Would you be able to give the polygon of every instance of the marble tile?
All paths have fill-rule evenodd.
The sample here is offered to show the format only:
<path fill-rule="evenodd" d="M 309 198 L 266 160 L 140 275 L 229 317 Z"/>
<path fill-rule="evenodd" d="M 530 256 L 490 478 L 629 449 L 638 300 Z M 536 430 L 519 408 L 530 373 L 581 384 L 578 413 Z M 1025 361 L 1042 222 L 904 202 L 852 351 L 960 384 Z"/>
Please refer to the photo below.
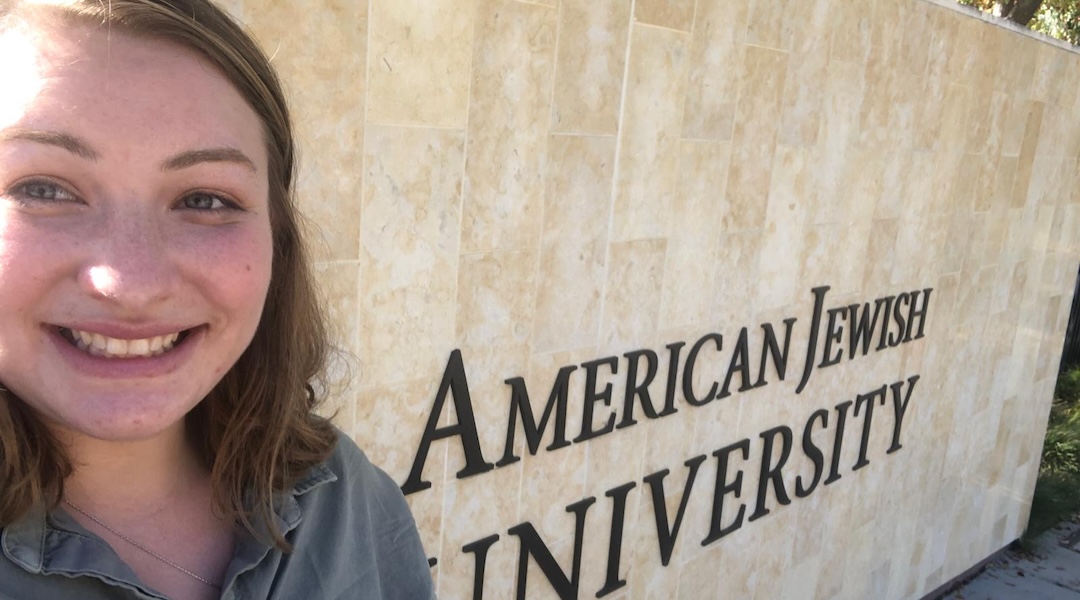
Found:
<path fill-rule="evenodd" d="M 611 243 L 609 251 L 608 277 L 605 287 L 600 334 L 602 345 L 617 351 L 651 347 L 657 333 L 667 242 L 663 239 L 648 239 L 636 241 Z"/>
<path fill-rule="evenodd" d="M 535 304 L 532 292 L 535 288 L 536 256 L 534 252 L 495 252 L 463 255 L 460 259 L 457 284 L 456 341 L 468 373 L 479 437 L 482 447 L 504 450 L 510 390 L 504 380 L 527 373 L 530 352 L 529 335 Z"/>
<path fill-rule="evenodd" d="M 614 198 L 612 239 L 619 241 L 660 237 L 667 234 L 669 211 L 666 204 L 675 191 L 679 154 L 678 138 L 671 134 L 683 120 L 680 101 L 685 95 L 689 36 L 683 33 L 635 24 L 633 28 L 626 86 L 626 98 L 620 123 L 620 136 Z"/>
<path fill-rule="evenodd" d="M 438 381 L 418 380 L 391 386 L 363 386 L 349 397 L 355 405 L 356 416 L 353 428 L 353 438 L 369 457 L 400 484 L 405 482 L 415 460 L 421 432 L 425 426 L 438 386 Z M 421 534 L 421 538 L 428 556 L 439 556 L 443 521 L 443 501 L 446 478 L 463 467 L 456 455 L 448 476 L 447 471 L 451 440 L 433 443 L 422 467 L 422 479 L 433 484 L 428 489 L 406 496 Z M 409 432 L 413 435 L 403 436 L 401 432 Z"/>
<path fill-rule="evenodd" d="M 480 6 L 476 23 L 466 153 L 461 246 L 462 252 L 533 248 L 538 245 L 542 218 L 544 170 L 554 61 L 557 11 L 552 8 L 504 0 L 485 0 Z"/>
<path fill-rule="evenodd" d="M 367 120 L 371 123 L 452 128 L 465 128 L 468 112 L 471 61 L 478 0 L 372 0 L 369 27 Z"/>
<path fill-rule="evenodd" d="M 865 69 L 864 64 L 850 61 L 831 60 L 827 70 L 822 118 L 814 163 L 816 175 L 818 199 L 811 208 L 810 222 L 817 223 L 835 222 L 841 217 L 837 214 L 842 174 L 849 168 L 848 157 L 855 153 L 850 147 L 857 133 L 858 108 L 861 104 L 865 86 Z"/>
<path fill-rule="evenodd" d="M 828 33 L 831 43 L 830 55 L 833 59 L 849 61 L 864 61 L 871 48 L 874 30 L 873 23 L 873 4 L 861 4 L 857 6 L 849 6 L 844 10 L 836 12 L 835 18 L 831 19 L 829 24 L 831 29 Z"/>
<path fill-rule="evenodd" d="M 742 64 L 746 50 L 746 33 L 745 24 L 749 14 L 750 0 L 699 0 L 690 49 L 688 83 L 682 132 L 683 138 L 718 140 L 730 140 L 735 117 L 736 104 L 739 97 L 739 70 L 738 65 Z"/>
<path fill-rule="evenodd" d="M 549 140 L 548 157 L 551 173 L 546 182 L 541 256 L 536 295 L 536 320 L 533 326 L 533 344 L 537 353 L 594 344 L 599 333 L 600 311 L 606 261 L 608 226 L 615 152 L 615 139 L 556 135 Z"/>
<path fill-rule="evenodd" d="M 615 134 L 618 127 L 631 18 L 631 4 L 620 0 L 564 0 L 560 3 L 558 44 L 552 112 L 551 131 L 568 133 Z"/>
<path fill-rule="evenodd" d="M 756 293 L 761 259 L 763 250 L 761 236 L 755 232 L 725 234 L 720 237 L 720 249 L 715 266 L 714 288 L 712 307 L 712 323 L 725 327 L 737 327 L 743 325 L 746 317 L 745 303 L 747 298 L 753 298 Z"/>
<path fill-rule="evenodd" d="M 487 597 L 512 597 L 518 550 L 517 538 L 495 528 L 495 524 L 514 524 L 521 481 L 521 470 L 512 466 L 493 471 L 483 476 L 446 482 L 443 514 L 454 516 L 444 520 L 440 561 L 439 596 L 447 598 L 469 598 L 474 592 L 475 554 L 462 551 L 464 546 L 492 534 L 500 534 L 500 540 L 490 548 L 487 554 L 484 584 L 480 593 Z M 510 490 L 509 493 L 491 494 L 485 490 Z M 573 528 L 571 517 L 567 516 L 568 527 Z"/>
<path fill-rule="evenodd" d="M 314 224 L 313 247 L 315 260 L 354 260 L 358 258 L 362 166 L 356 150 L 363 146 L 366 75 L 367 20 L 368 4 L 366 0 L 327 1 L 319 10 L 302 9 L 290 3 L 272 2 L 246 13 L 247 23 L 283 79 L 294 121 L 299 163 L 296 188 L 301 210 Z M 320 116 L 326 114 L 336 115 L 333 123 Z M 326 86 L 322 82 L 337 81 L 335 86 Z"/>
<path fill-rule="evenodd" d="M 778 138 L 778 143 L 795 146 L 814 146 L 817 142 L 822 119 L 822 106 L 825 100 L 818 87 L 821 81 L 827 76 L 828 60 L 827 49 L 817 47 L 805 52 L 790 54 L 782 108 L 783 113 Z"/>
<path fill-rule="evenodd" d="M 786 49 L 781 42 L 781 38 L 785 14 L 789 8 L 788 4 L 800 4 L 786 2 L 782 0 L 761 0 L 751 3 L 746 29 L 746 40 L 748 44 L 774 49 Z"/>
<path fill-rule="evenodd" d="M 799 263 L 797 258 L 803 254 L 804 234 L 810 205 L 814 203 L 813 174 L 808 151 L 779 145 L 776 151 L 776 161 L 769 195 L 763 234 L 758 279 L 758 300 L 761 306 L 768 308 L 784 306 L 793 303 L 803 291 L 797 288 Z"/>
<path fill-rule="evenodd" d="M 722 142 L 680 142 L 678 181 L 674 196 L 666 203 L 670 214 L 666 265 L 662 287 L 663 293 L 660 310 L 659 327 L 665 329 L 696 323 L 708 322 L 715 273 L 713 267 L 719 247 L 720 216 L 730 151 L 729 144 Z"/>
<path fill-rule="evenodd" d="M 360 318 L 365 327 L 359 347 L 363 375 L 374 382 L 389 383 L 424 376 L 436 377 L 441 373 L 454 336 L 463 145 L 462 134 L 452 131 L 370 126 L 365 145 L 365 170 L 364 219 L 361 225 L 360 296 Z"/>
<path fill-rule="evenodd" d="M 1012 196 L 1012 207 L 1023 207 L 1027 202 L 1027 198 L 1035 156 L 1035 152 L 1041 132 L 1044 104 L 1037 102 L 1026 104 L 1027 109 L 1023 131 L 1018 151 L 1018 161 Z"/>
<path fill-rule="evenodd" d="M 787 68 L 787 54 L 758 47 L 748 46 L 741 71 L 740 86 L 744 100 L 738 104 L 732 140 L 732 159 L 728 177 L 727 196 L 730 208 L 724 219 L 724 230 L 730 232 L 758 229 L 764 224 L 778 126 Z"/>
<path fill-rule="evenodd" d="M 641 0 L 634 2 L 634 17 L 636 21 L 647 24 L 684 31 L 690 31 L 693 25 L 695 6 L 695 0 Z"/>

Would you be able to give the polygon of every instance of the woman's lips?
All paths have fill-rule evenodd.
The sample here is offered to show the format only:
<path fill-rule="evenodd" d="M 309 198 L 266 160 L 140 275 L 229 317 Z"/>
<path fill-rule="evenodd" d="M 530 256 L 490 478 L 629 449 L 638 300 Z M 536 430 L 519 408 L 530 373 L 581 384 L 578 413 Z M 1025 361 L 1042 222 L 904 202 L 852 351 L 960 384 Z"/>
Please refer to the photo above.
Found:
<path fill-rule="evenodd" d="M 113 358 L 134 358 L 160 355 L 171 350 L 182 336 L 186 335 L 187 330 L 167 334 L 141 338 L 129 339 L 106 336 L 100 333 L 68 328 L 60 327 L 60 333 L 74 345 L 81 350 L 95 356 L 103 356 Z"/>
<path fill-rule="evenodd" d="M 49 337 L 57 348 L 62 358 L 76 371 L 82 374 L 105 379 L 145 378 L 165 375 L 178 369 L 193 356 L 196 347 L 207 331 L 207 326 L 203 325 L 175 332 L 147 337 L 117 338 L 85 330 L 54 326 L 48 328 Z M 84 342 L 84 334 L 89 334 L 90 343 Z M 160 348 L 154 348 L 160 342 Z"/>

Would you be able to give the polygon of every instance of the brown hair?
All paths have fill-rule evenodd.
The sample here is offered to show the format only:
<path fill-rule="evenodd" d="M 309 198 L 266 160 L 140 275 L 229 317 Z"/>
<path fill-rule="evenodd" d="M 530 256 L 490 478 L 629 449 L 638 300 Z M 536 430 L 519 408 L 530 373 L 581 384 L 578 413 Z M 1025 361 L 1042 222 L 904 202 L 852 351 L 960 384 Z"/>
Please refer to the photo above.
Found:
<path fill-rule="evenodd" d="M 194 445 L 211 468 L 215 508 L 257 535 L 254 519 L 262 520 L 273 543 L 284 550 L 289 549 L 272 516 L 272 495 L 287 489 L 311 467 L 327 458 L 337 437 L 330 424 L 312 412 L 318 402 L 314 389 L 325 389 L 322 379 L 329 346 L 323 312 L 316 298 L 294 198 L 295 159 L 292 126 L 281 85 L 266 56 L 246 32 L 208 0 L 73 0 L 42 3 L 0 0 L 0 31 L 10 28 L 23 11 L 34 17 L 106 27 L 138 37 L 167 40 L 196 51 L 216 65 L 250 105 L 263 123 L 268 159 L 270 221 L 273 234 L 273 268 L 265 305 L 252 343 L 214 389 L 186 418 Z M 0 389 L 0 512 L 0 528 L 13 522 L 37 504 L 53 508 L 62 498 L 64 479 L 73 471 L 70 457 L 37 416 L 9 391 Z"/>

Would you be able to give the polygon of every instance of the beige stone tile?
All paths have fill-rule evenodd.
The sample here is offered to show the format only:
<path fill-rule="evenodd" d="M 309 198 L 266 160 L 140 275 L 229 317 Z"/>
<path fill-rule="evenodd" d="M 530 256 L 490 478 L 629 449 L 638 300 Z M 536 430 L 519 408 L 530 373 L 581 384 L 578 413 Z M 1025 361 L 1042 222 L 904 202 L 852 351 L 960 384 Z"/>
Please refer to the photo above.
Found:
<path fill-rule="evenodd" d="M 369 123 L 457 128 L 464 128 L 468 112 L 470 73 L 474 31 L 478 0 L 372 0 L 368 62 L 370 66 L 367 117 Z"/>
<path fill-rule="evenodd" d="M 507 419 L 511 389 L 504 381 L 515 376 L 526 376 L 529 366 L 529 336 L 534 304 L 533 298 L 536 258 L 532 252 L 498 252 L 487 254 L 462 255 L 460 262 L 456 319 L 456 344 L 461 351 L 468 375 L 480 443 L 492 462 L 504 454 L 507 432 Z M 538 404 L 545 396 L 535 399 Z"/>
<path fill-rule="evenodd" d="M 1012 98 L 1008 93 L 995 92 L 976 97 L 977 105 L 975 115 L 972 120 L 973 127 L 968 131 L 967 146 L 967 153 L 984 153 L 995 156 L 999 155 L 1003 146 L 1006 122 L 1011 108 Z"/>
<path fill-rule="evenodd" d="M 583 542 L 582 575 L 579 590 L 581 596 L 595 597 L 605 587 L 611 524 L 613 517 L 613 500 L 604 497 L 603 493 L 596 493 L 597 503 L 589 509 L 588 518 L 593 529 Z M 626 502 L 622 547 L 619 576 L 624 580 L 632 580 L 638 567 L 633 563 L 634 537 L 642 524 L 636 518 L 641 494 L 640 486 L 629 491 Z M 623 587 L 610 597 L 632 598 L 638 590 L 630 584 Z M 544 597 L 554 597 L 553 593 Z M 567 561 L 570 554 L 566 551 Z"/>
<path fill-rule="evenodd" d="M 626 99 L 621 120 L 620 144 L 617 167 L 612 239 L 620 241 L 665 236 L 670 210 L 667 205 L 676 188 L 679 152 L 677 131 L 682 120 L 681 102 L 686 92 L 687 54 L 689 39 L 687 34 L 635 24 L 633 29 L 626 88 Z"/>
<path fill-rule="evenodd" d="M 843 171 L 836 202 L 836 221 L 849 226 L 868 225 L 875 215 L 886 190 L 884 188 L 886 168 L 894 161 L 893 150 L 882 144 L 872 144 L 864 147 L 860 145 Z"/>
<path fill-rule="evenodd" d="M 634 17 L 637 22 L 685 31 L 690 31 L 693 25 L 695 6 L 695 0 L 642 0 L 634 2 Z"/>
<path fill-rule="evenodd" d="M 683 138 L 719 140 L 730 140 L 739 92 L 739 69 L 732 66 L 742 64 L 746 50 L 745 41 L 746 32 L 745 25 L 749 12 L 749 0 L 699 0 L 690 49 L 689 76 L 682 133 Z"/>
<path fill-rule="evenodd" d="M 825 99 L 819 84 L 827 77 L 828 55 L 826 48 L 816 47 L 805 52 L 790 54 L 782 108 L 781 126 L 778 135 L 778 143 L 796 146 L 814 146 L 817 142 L 822 119 L 821 115 Z"/>
<path fill-rule="evenodd" d="M 865 273 L 862 286 L 863 290 L 883 290 L 889 287 L 893 265 L 898 260 L 908 260 L 907 256 L 897 253 L 897 237 L 900 226 L 898 220 L 892 219 L 876 220 L 872 223 L 865 265 Z"/>
<path fill-rule="evenodd" d="M 564 0 L 560 6 L 558 27 L 559 33 L 551 128 L 552 132 L 604 134 L 615 134 L 618 129 L 619 114 L 631 20 L 631 4 L 620 0 Z"/>
<path fill-rule="evenodd" d="M 553 76 L 557 11 L 553 8 L 504 0 L 482 0 L 476 26 L 467 139 L 461 244 L 462 252 L 479 252 L 501 249 L 534 248 L 539 242 L 543 200 L 544 163 L 550 114 L 550 93 Z"/>
<path fill-rule="evenodd" d="M 936 258 L 945 255 L 945 247 L 953 243 L 948 237 L 950 226 L 949 218 L 930 215 L 920 215 L 914 219 L 901 221 L 901 226 L 897 234 L 895 256 L 892 281 L 894 285 L 928 285 L 941 273 Z"/>
<path fill-rule="evenodd" d="M 718 545 L 714 545 L 697 557 L 685 564 L 682 570 L 678 586 L 679 600 L 696 600 L 714 595 L 716 591 L 722 589 L 729 584 L 721 576 L 721 570 L 716 568 L 716 565 L 721 564 L 720 559 L 721 550 Z"/>
<path fill-rule="evenodd" d="M 829 285 L 837 290 L 843 267 L 840 249 L 847 228 L 834 224 L 810 225 L 805 229 L 803 251 L 800 264 L 800 289 L 808 290 L 816 286 Z"/>
<path fill-rule="evenodd" d="M 1028 123 L 1029 115 L 1033 110 L 1037 110 L 1041 104 L 1025 99 L 1018 94 L 1012 94 L 1009 110 L 1005 120 L 1001 150 L 1003 156 L 1017 157 L 1020 153 Z M 1041 123 L 1041 113 L 1039 117 Z"/>
<path fill-rule="evenodd" d="M 360 269 L 360 319 L 364 325 L 359 346 L 363 377 L 373 382 L 388 383 L 441 373 L 454 336 L 463 141 L 461 133 L 452 131 L 369 126 L 365 149 L 365 186 Z"/>
<path fill-rule="evenodd" d="M 863 81 L 865 69 L 862 63 L 835 60 L 831 60 L 827 72 L 822 120 L 815 158 L 818 198 L 810 213 L 810 222 L 817 223 L 835 222 L 839 217 L 837 210 L 839 205 L 841 178 L 849 166 L 848 154 L 853 153 L 852 143 L 857 133 L 857 121 L 865 86 Z"/>
<path fill-rule="evenodd" d="M 939 126 L 937 150 L 944 152 L 958 152 L 963 150 L 965 137 L 973 121 L 970 105 L 975 94 L 972 87 L 964 85 L 950 84 L 946 90 Z"/>
<path fill-rule="evenodd" d="M 764 227 L 757 283 L 758 288 L 757 303 L 762 308 L 779 307 L 793 303 L 804 290 L 797 289 L 799 264 L 798 258 L 803 252 L 804 234 L 809 208 L 816 198 L 813 187 L 814 179 L 808 150 L 779 145 L 776 152 L 776 161 L 771 184 Z"/>
<path fill-rule="evenodd" d="M 520 465 L 513 465 L 476 477 L 457 480 L 448 480 L 445 486 L 443 514 L 454 516 L 444 521 L 440 559 L 439 596 L 447 598 L 472 598 L 475 567 L 475 554 L 462 551 L 463 546 L 493 534 L 498 534 L 501 538 L 488 550 L 483 593 L 484 597 L 499 598 L 512 597 L 518 550 L 517 538 L 506 533 L 509 524 L 515 524 L 521 477 Z M 568 528 L 572 531 L 573 526 L 572 517 L 567 516 Z"/>
<path fill-rule="evenodd" d="M 363 387 L 349 398 L 355 402 L 356 418 L 353 437 L 373 463 L 384 469 L 399 485 L 405 482 L 414 461 L 419 443 L 438 385 L 438 381 L 417 380 L 397 385 L 384 387 Z M 443 499 L 447 465 L 447 453 L 453 440 L 434 442 L 422 467 L 422 480 L 431 482 L 431 487 L 406 497 L 418 526 L 423 544 L 429 556 L 438 556 L 443 518 Z M 455 472 L 463 466 L 455 462 L 453 466 Z"/>
<path fill-rule="evenodd" d="M 872 5 L 872 17 L 870 39 L 872 49 L 880 52 L 889 57 L 888 61 L 898 72 L 910 69 L 910 65 L 904 65 L 902 61 L 907 58 L 910 50 L 906 45 L 907 29 L 924 23 L 924 14 L 912 14 L 918 6 L 912 3 L 901 0 L 883 0 Z M 925 34 L 925 28 L 918 33 Z"/>
<path fill-rule="evenodd" d="M 965 85 L 971 85 L 977 77 L 977 72 L 979 68 L 979 51 L 981 46 L 980 39 L 985 28 L 982 23 L 975 19 L 965 18 L 961 15 L 955 13 L 947 18 L 950 23 L 948 29 L 952 35 L 952 44 L 946 57 L 947 65 L 946 73 L 949 79 Z"/>
<path fill-rule="evenodd" d="M 1023 207 L 1027 202 L 1028 191 L 1031 180 L 1032 169 L 1035 159 L 1035 152 L 1040 134 L 1044 107 L 1042 103 L 1034 102 L 1029 104 L 1025 102 L 1026 112 L 1024 123 L 1023 134 L 1018 150 L 1018 161 L 1012 196 L 1012 207 Z"/>
<path fill-rule="evenodd" d="M 760 262 L 763 250 L 762 237 L 758 231 L 734 234 L 723 234 L 720 238 L 720 248 L 715 266 L 714 291 L 712 307 L 713 315 L 712 322 L 722 328 L 729 327 L 738 327 L 745 324 L 747 313 L 747 299 L 755 297 L 760 269 Z"/>
<path fill-rule="evenodd" d="M 896 64 L 899 69 L 921 76 L 925 73 L 930 53 L 930 46 L 928 42 L 932 37 L 927 34 L 930 30 L 929 23 L 933 17 L 932 13 L 938 13 L 938 8 L 927 4 L 916 3 L 898 2 L 896 7 L 903 15 L 899 25 L 893 28 L 897 35 Z"/>
<path fill-rule="evenodd" d="M 1055 85 L 1060 82 L 1068 63 L 1063 52 L 1049 45 L 1040 45 L 1036 59 L 1030 96 L 1034 100 L 1046 103 L 1059 103 L 1061 99 L 1060 85 Z"/>
<path fill-rule="evenodd" d="M 752 45 L 781 50 L 786 48 L 781 41 L 785 13 L 789 10 L 788 4 L 794 4 L 781 0 L 760 0 L 751 3 L 746 28 L 746 42 Z"/>
<path fill-rule="evenodd" d="M 1058 88 L 1060 95 L 1058 99 L 1058 104 L 1066 109 L 1071 108 L 1075 108 L 1080 98 L 1080 94 L 1077 90 L 1080 85 L 1080 74 L 1077 69 L 1080 69 L 1080 59 L 1074 54 L 1063 56 L 1065 64 L 1062 70 Z"/>
<path fill-rule="evenodd" d="M 550 174 L 546 183 L 542 245 L 536 296 L 536 316 L 532 336 L 534 351 L 541 352 L 581 347 L 596 343 L 599 332 L 601 296 L 603 289 L 615 148 L 614 137 L 551 136 L 548 152 Z"/>
<path fill-rule="evenodd" d="M 530 521 L 539 529 L 558 532 L 566 518 L 565 505 L 588 496 L 584 488 L 587 459 L 587 444 L 576 444 L 549 452 L 542 451 L 536 455 L 523 453 L 522 463 L 523 475 L 522 490 L 518 522 Z M 603 491 L 591 488 L 590 493 L 596 494 Z M 536 400 L 544 400 L 544 395 L 538 394 Z"/>
<path fill-rule="evenodd" d="M 638 241 L 611 243 L 609 251 L 608 278 L 606 283 L 600 334 L 603 347 L 615 350 L 629 350 L 650 346 L 657 332 L 666 254 L 666 241 L 662 239 L 647 239 Z"/>
<path fill-rule="evenodd" d="M 843 10 L 835 10 L 834 17 L 830 22 L 831 58 L 835 60 L 854 61 L 859 62 L 865 60 L 870 50 L 874 31 L 873 24 L 873 5 L 869 4 L 846 5 Z"/>
<path fill-rule="evenodd" d="M 420 440 L 433 407 L 440 380 L 439 376 L 388 385 L 381 385 L 364 382 L 361 375 L 359 389 L 351 395 L 356 405 L 356 416 L 352 435 L 373 461 L 386 471 L 395 481 L 402 483 L 406 480 L 417 456 Z M 446 467 L 446 454 L 451 445 L 459 443 L 455 440 L 433 442 L 427 459 L 422 468 L 422 479 L 437 484 L 443 480 Z M 450 467 L 454 473 L 465 466 L 456 454 Z M 452 402 L 448 399 L 441 420 L 453 411 Z"/>
<path fill-rule="evenodd" d="M 995 175 L 993 194 L 990 201 L 993 208 L 1002 208 L 1006 209 L 1010 208 L 1013 200 L 1013 191 L 1015 183 L 1015 179 L 1019 161 L 1017 157 L 1003 156 L 999 158 Z"/>
<path fill-rule="evenodd" d="M 758 47 L 748 47 L 741 72 L 740 97 L 733 134 L 731 167 L 728 176 L 727 196 L 730 208 L 724 219 L 724 230 L 729 232 L 759 229 L 764 223 L 775 148 L 787 67 L 787 54 Z"/>
<path fill-rule="evenodd" d="M 692 324 L 708 322 L 714 275 L 713 265 L 718 251 L 723 194 L 730 152 L 729 144 L 722 142 L 681 142 L 679 146 L 679 170 L 677 187 L 674 195 L 667 201 L 670 222 L 659 326 L 666 329 Z"/>
<path fill-rule="evenodd" d="M 267 2 L 245 13 L 246 23 L 269 55 L 283 82 L 290 104 L 298 147 L 299 166 L 296 187 L 301 209 L 315 226 L 313 249 L 316 260 L 354 260 L 358 257 L 361 183 L 362 169 L 358 163 L 356 149 L 363 146 L 366 53 L 368 4 L 366 0 L 332 0 L 322 4 L 319 10 L 309 10 L 290 3 Z"/>
<path fill-rule="evenodd" d="M 998 90 L 1016 94 L 1024 98 L 1030 97 L 1031 86 L 1035 73 L 1035 67 L 1041 45 L 1037 40 L 1024 38 L 1018 39 L 1014 37 L 1011 41 L 1010 49 L 1011 60 L 1002 62 L 1003 71 Z"/>
<path fill-rule="evenodd" d="M 885 54 L 886 50 L 879 46 L 873 46 L 867 58 L 864 76 L 864 93 L 859 112 L 859 143 L 864 146 L 879 145 L 894 133 L 891 127 L 890 116 L 895 103 L 894 92 L 898 89 L 897 80 L 900 72 L 889 62 L 891 57 Z"/>

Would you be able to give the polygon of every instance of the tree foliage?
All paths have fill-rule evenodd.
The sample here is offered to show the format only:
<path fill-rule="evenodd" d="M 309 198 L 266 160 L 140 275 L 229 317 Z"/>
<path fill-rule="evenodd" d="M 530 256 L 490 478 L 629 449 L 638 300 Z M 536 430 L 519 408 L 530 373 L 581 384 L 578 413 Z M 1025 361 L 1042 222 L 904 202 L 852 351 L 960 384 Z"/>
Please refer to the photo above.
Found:
<path fill-rule="evenodd" d="M 962 4 L 975 7 L 982 11 L 1010 20 L 1050 36 L 1080 46 L 1080 0 L 957 0 Z"/>

